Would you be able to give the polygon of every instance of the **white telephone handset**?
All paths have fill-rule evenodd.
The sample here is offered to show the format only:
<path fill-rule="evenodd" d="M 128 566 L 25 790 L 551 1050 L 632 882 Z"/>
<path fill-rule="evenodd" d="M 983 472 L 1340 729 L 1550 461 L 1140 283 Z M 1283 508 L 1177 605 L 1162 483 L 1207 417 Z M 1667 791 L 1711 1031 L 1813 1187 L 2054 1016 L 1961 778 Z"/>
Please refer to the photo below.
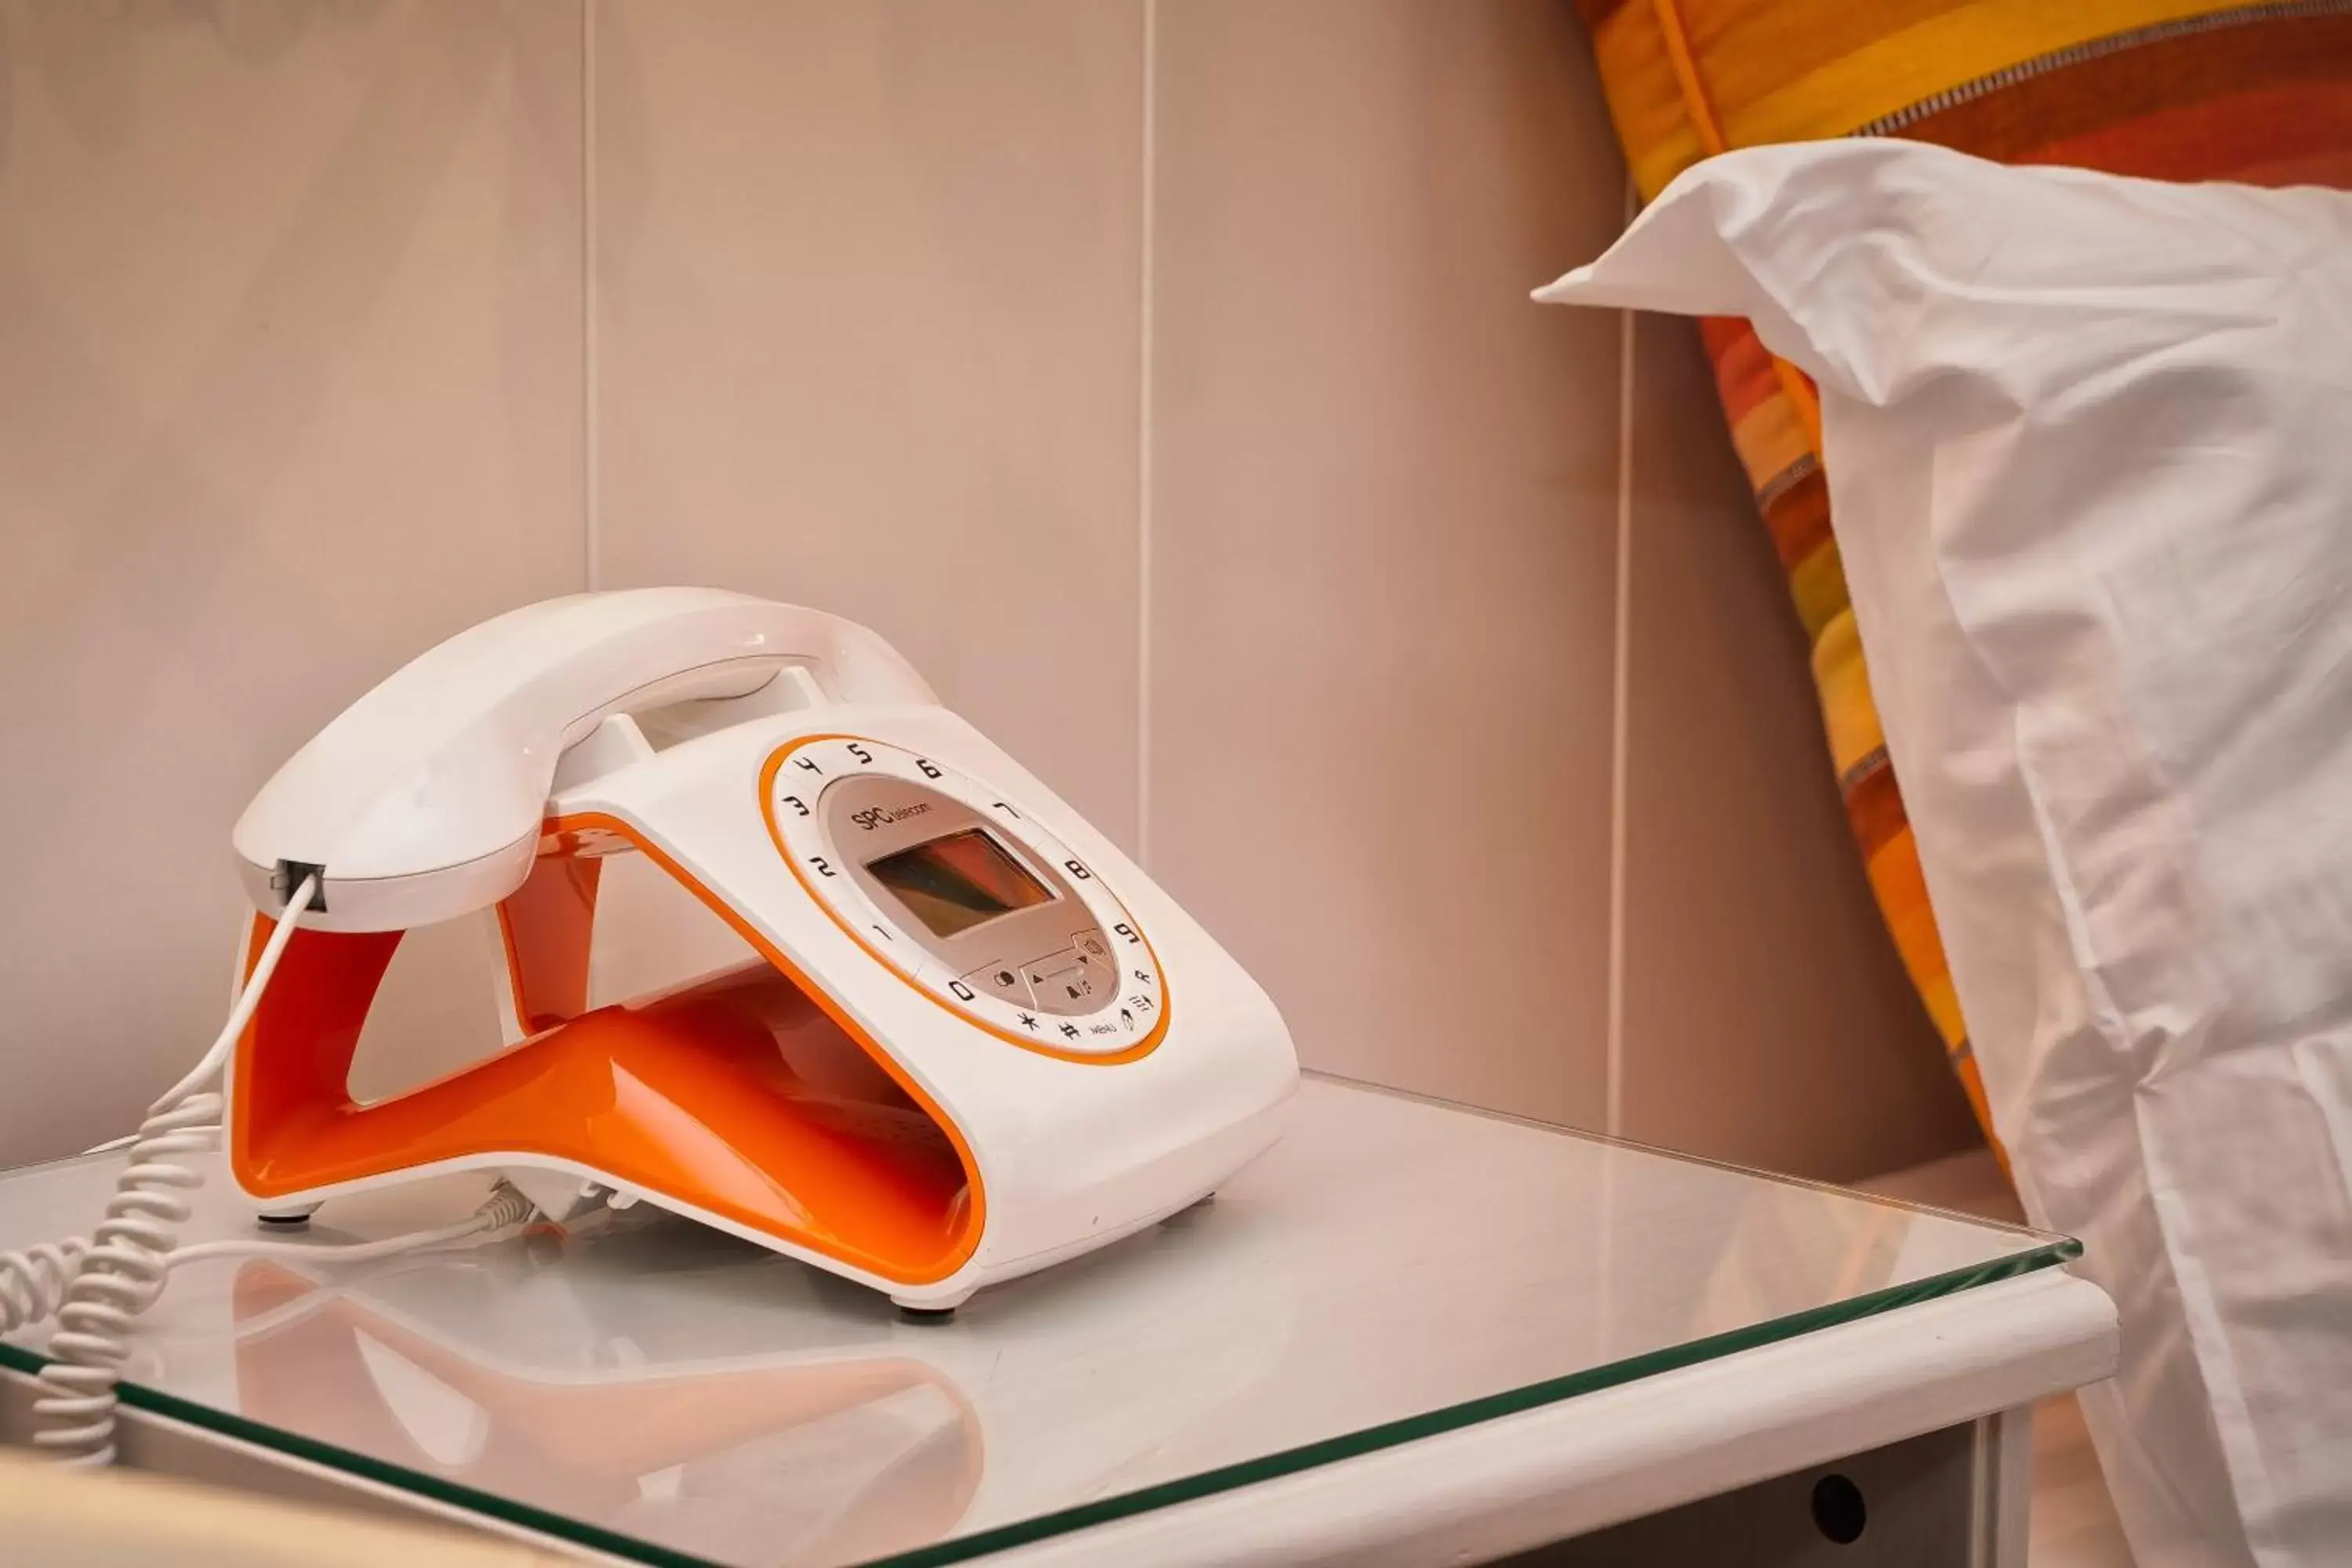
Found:
<path fill-rule="evenodd" d="M 772 685 L 788 664 L 809 668 L 834 700 L 849 703 L 936 703 L 931 689 L 887 644 L 863 627 L 830 615 L 709 588 L 663 588 L 568 596 L 530 605 L 474 626 L 422 655 L 347 709 L 268 781 L 232 833 L 249 898 L 264 912 L 275 912 L 305 872 L 320 875 L 306 926 L 343 931 L 405 930 L 489 906 L 520 888 L 532 868 L 541 819 L 560 757 L 612 713 L 700 699 L 743 698 Z"/>

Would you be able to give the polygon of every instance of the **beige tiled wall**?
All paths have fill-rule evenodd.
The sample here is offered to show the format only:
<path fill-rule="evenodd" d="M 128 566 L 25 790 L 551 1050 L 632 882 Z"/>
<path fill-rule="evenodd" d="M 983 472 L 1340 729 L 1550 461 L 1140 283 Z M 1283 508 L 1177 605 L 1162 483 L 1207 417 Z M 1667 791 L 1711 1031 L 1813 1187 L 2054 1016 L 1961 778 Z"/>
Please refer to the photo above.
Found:
<path fill-rule="evenodd" d="M 877 625 L 968 713 L 1150 865 L 1269 984 L 1316 1067 L 1832 1174 L 1928 1155 L 1964 1135 L 1926 1031 L 1878 938 L 1824 778 L 1795 638 L 1686 334 L 1640 334 L 1628 430 L 1619 319 L 1534 308 L 1525 290 L 1601 247 L 1622 220 L 1622 179 L 1580 35 L 1555 0 L 426 0 L 96 7 L 0 0 L 0 807 L 19 828 L 0 948 L 15 1080 L 0 1102 L 0 1162 L 58 1152 L 116 1130 L 210 1032 L 236 911 L 224 839 L 243 799 L 299 740 L 406 653 L 499 606 L 583 586 L 699 580 L 817 603 Z M 479 946 L 448 931 L 402 962 L 403 1021 L 472 1019 L 484 984 Z"/>
<path fill-rule="evenodd" d="M 1910 1164 L 1972 1141 L 1970 1115 L 1877 916 L 1831 775 L 1800 627 L 1790 610 L 1784 579 L 1728 442 L 1695 327 L 1684 320 L 1638 318 L 1630 460 L 1623 971 L 1620 1131 L 1638 1140 L 1832 1179 L 1853 1179 Z"/>
<path fill-rule="evenodd" d="M 0 1163 L 63 1152 L 119 1131 L 202 1050 L 220 1024 L 240 902 L 226 845 L 232 821 L 275 764 L 350 699 L 425 645 L 513 603 L 581 587 L 580 16 L 576 3 L 101 5 L 16 2 L 0 5 L 0 814 L 11 826 L 0 904 Z M 454 969 L 444 990 L 488 978 Z"/>
<path fill-rule="evenodd" d="M 1149 816 L 1150 866 L 1254 968 L 1283 1005 L 1307 1060 L 1351 1075 L 1590 1125 L 1604 1119 L 1618 363 L 1615 318 L 1531 307 L 1526 289 L 1612 237 L 1622 216 L 1622 174 L 1569 8 L 1502 0 L 1190 0 L 1157 9 Z"/>
<path fill-rule="evenodd" d="M 1139 376 L 1140 345 L 1141 7 L 1088 0 L 898 0 L 843 6 L 829 0 L 601 0 L 594 9 L 599 585 L 705 581 L 821 606 L 870 624 L 907 654 L 942 695 L 1116 838 L 1136 835 Z"/>

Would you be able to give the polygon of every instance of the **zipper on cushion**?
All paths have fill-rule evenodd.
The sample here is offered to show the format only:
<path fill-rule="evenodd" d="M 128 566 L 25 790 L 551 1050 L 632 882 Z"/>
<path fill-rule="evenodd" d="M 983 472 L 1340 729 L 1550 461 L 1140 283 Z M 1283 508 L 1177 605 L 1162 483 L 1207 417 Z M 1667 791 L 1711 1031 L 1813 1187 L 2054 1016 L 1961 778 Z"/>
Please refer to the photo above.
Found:
<path fill-rule="evenodd" d="M 1848 134 L 1862 138 L 1894 134 L 1924 119 L 2021 82 L 2084 61 L 2122 52 L 2148 43 L 2262 22 L 2352 12 L 2352 0 L 2267 0 L 2263 3 L 2159 23 L 2083 42 L 2029 59 L 1948 89 L 1863 125 Z"/>

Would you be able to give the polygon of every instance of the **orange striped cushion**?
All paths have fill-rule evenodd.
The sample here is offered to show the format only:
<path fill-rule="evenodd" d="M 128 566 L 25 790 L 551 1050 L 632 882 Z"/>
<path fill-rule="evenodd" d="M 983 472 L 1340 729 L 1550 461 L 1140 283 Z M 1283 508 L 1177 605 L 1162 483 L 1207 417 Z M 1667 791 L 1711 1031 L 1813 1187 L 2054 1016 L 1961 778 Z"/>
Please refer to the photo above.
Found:
<path fill-rule="evenodd" d="M 2146 177 L 2352 186 L 2352 0 L 2285 0 L 2232 6 L 2206 0 L 1580 0 L 1617 130 L 1644 200 L 1698 158 L 1736 146 L 1844 135 L 1895 133 L 2008 162 L 2064 163 Z M 1744 321 L 1716 320 L 1701 324 L 1732 432 L 1809 636 L 1832 759 L 1881 912 L 1990 1137 L 1992 1130 L 1879 722 L 1837 552 L 1811 387 L 1795 370 L 1772 359 Z"/>

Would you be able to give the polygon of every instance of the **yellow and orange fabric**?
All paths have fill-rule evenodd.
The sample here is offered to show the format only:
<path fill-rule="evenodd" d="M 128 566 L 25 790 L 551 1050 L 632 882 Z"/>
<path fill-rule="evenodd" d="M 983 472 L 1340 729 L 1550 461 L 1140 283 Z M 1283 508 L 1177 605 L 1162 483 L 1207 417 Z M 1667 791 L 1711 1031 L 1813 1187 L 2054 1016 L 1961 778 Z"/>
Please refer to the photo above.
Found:
<path fill-rule="evenodd" d="M 1639 193 L 1646 202 L 1691 163 L 1733 147 L 1846 135 L 1903 135 L 2003 162 L 2061 163 L 2145 177 L 2352 188 L 2352 0 L 2284 0 L 2230 5 L 2205 0 L 1580 0 L 1610 108 Z M 1746 321 L 1717 319 L 1701 325 L 1732 433 L 1808 635 L 1832 761 L 1882 914 L 1990 1138 L 1993 1131 L 1874 701 L 1837 550 L 1813 391 L 1801 374 L 1768 353 Z"/>

